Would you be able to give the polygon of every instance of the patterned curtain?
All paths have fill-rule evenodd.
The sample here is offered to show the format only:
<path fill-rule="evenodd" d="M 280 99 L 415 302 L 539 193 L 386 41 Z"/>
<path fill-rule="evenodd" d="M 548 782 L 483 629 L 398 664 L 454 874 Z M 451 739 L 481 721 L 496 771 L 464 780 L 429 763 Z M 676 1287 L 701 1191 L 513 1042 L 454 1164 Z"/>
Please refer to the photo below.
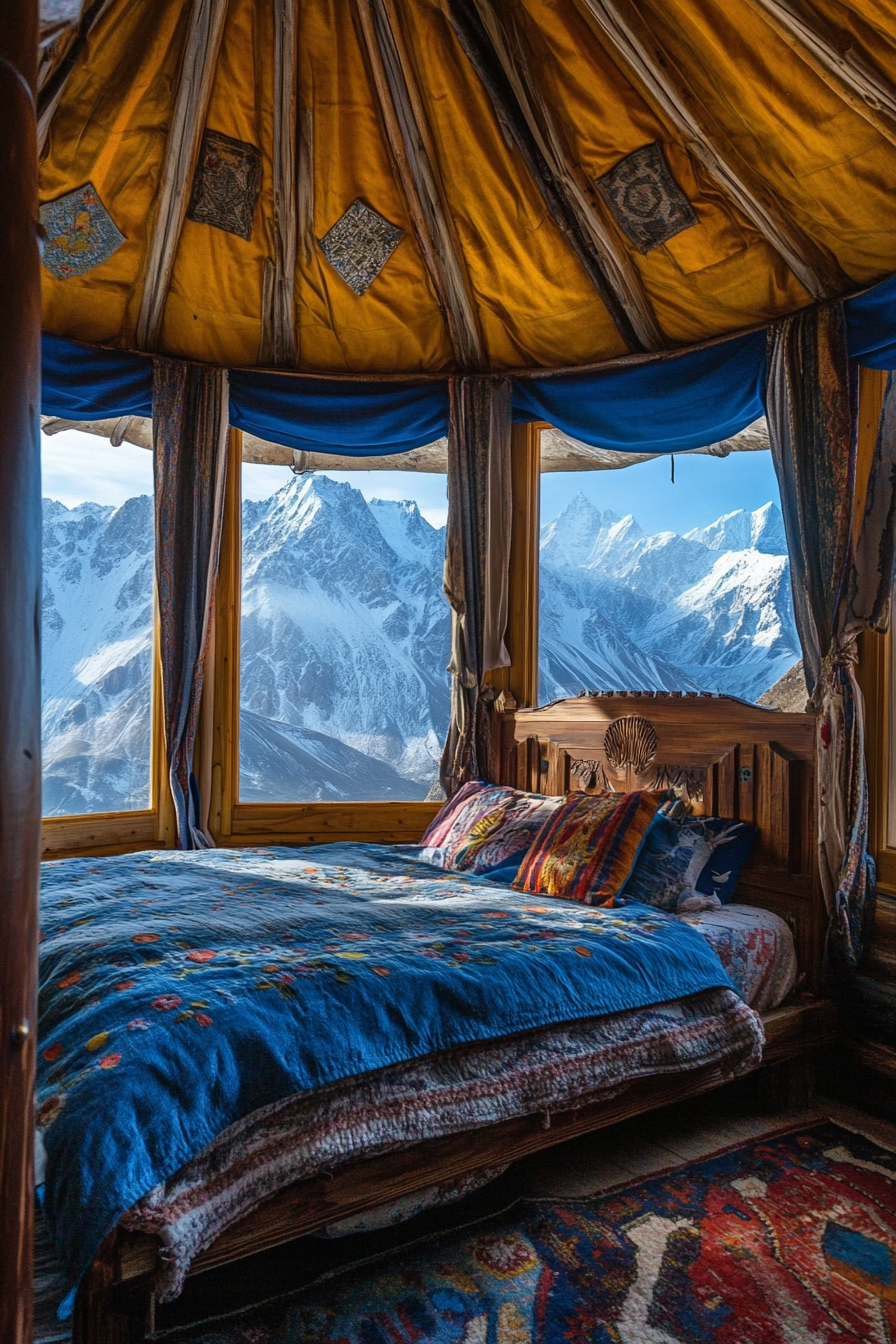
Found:
<path fill-rule="evenodd" d="M 177 818 L 177 847 L 186 850 L 213 846 L 212 838 L 202 826 L 199 790 L 193 770 L 193 751 L 202 697 L 205 659 L 213 617 L 227 461 L 228 415 L 228 377 L 226 371 L 167 359 L 154 360 L 153 419 L 157 587 L 160 615 L 164 724 L 170 785 Z"/>
<path fill-rule="evenodd" d="M 848 360 L 844 311 L 839 303 L 782 320 L 769 332 L 766 393 L 770 441 L 779 484 L 790 559 L 794 605 L 808 692 L 818 720 L 817 747 L 820 876 L 830 921 L 829 950 L 841 970 L 852 971 L 858 962 L 874 910 L 874 864 L 867 852 L 868 806 L 863 700 L 856 678 L 857 636 L 862 627 L 886 628 L 893 574 L 893 524 L 896 507 L 896 401 L 890 376 L 874 454 L 861 470 L 857 458 L 858 371 Z"/>
<path fill-rule="evenodd" d="M 509 379 L 484 376 L 469 376 L 451 380 L 448 464 L 448 513 L 444 589 L 452 610 L 452 644 L 449 668 L 452 678 L 451 718 L 439 776 L 448 798 L 468 779 L 489 778 L 493 760 L 491 736 L 494 722 L 488 708 L 492 694 L 486 685 L 486 673 L 511 662 L 503 640 L 507 623 L 511 507 L 510 458 L 511 386 Z"/>

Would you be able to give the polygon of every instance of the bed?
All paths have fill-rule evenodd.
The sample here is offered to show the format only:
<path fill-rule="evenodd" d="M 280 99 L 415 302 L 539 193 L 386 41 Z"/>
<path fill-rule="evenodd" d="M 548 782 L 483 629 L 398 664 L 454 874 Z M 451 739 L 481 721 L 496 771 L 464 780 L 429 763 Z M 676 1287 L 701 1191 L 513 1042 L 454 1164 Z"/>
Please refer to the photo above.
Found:
<path fill-rule="evenodd" d="M 817 889 L 798 871 L 811 819 L 811 719 L 718 701 L 653 700 L 647 762 L 638 759 L 626 728 L 626 763 L 614 759 L 619 700 L 589 697 L 543 710 L 502 714 L 501 773 L 509 784 L 551 792 L 674 785 L 696 807 L 724 798 L 732 752 L 736 788 L 729 816 L 747 811 L 747 783 L 760 841 L 737 906 L 678 917 L 637 905 L 605 910 L 527 897 L 489 880 L 434 868 L 408 847 L 353 845 L 182 854 L 163 851 L 99 860 L 65 860 L 46 868 L 40 1115 L 46 1210 L 78 1290 L 73 1337 L 82 1343 L 142 1339 L 155 1302 L 178 1293 L 185 1276 L 315 1230 L 357 1226 L 358 1215 L 460 1194 L 518 1156 L 683 1095 L 695 1095 L 766 1062 L 800 1057 L 834 1032 L 830 1006 L 814 997 Z M 763 809 L 774 785 L 771 813 L 789 826 L 783 873 L 767 858 L 785 853 Z M 721 753 L 717 726 L 728 714 L 739 721 L 739 735 Z M 662 722 L 675 724 L 677 756 L 663 755 Z M 805 998 L 781 1006 L 799 978 Z"/>

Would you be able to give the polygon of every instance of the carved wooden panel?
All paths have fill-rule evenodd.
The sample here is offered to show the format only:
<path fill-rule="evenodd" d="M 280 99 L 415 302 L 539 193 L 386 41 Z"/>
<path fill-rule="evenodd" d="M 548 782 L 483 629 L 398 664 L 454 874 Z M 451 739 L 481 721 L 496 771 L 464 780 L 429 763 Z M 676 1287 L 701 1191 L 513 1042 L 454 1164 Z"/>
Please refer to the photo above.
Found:
<path fill-rule="evenodd" d="M 501 717 L 508 765 L 505 781 L 527 789 L 551 793 L 673 787 L 696 812 L 742 820 L 756 826 L 757 840 L 738 887 L 740 900 L 776 910 L 792 925 L 807 985 L 817 986 L 826 918 L 817 873 L 817 823 L 814 762 L 815 720 L 810 715 L 773 712 L 726 697 L 678 695 L 615 695 L 585 696 Z"/>

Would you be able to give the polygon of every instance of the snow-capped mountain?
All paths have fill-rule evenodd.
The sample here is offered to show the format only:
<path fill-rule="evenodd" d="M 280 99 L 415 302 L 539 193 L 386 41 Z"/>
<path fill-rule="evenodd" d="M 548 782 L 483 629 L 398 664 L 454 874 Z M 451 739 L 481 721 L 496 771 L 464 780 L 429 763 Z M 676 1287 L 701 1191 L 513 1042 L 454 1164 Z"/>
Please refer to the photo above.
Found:
<path fill-rule="evenodd" d="M 441 590 L 445 531 L 432 528 L 413 503 L 366 502 L 360 491 L 322 476 L 309 475 L 288 484 L 270 498 L 244 507 L 241 678 L 241 706 L 255 715 L 255 733 L 262 733 L 261 720 L 318 734 L 314 742 L 336 739 L 378 766 L 368 780 L 353 766 L 355 783 L 324 778 L 315 792 L 292 795 L 316 798 L 424 798 L 436 778 L 449 707 L 449 611 Z M 241 794 L 246 800 L 270 798 L 268 752 L 251 749 L 245 733 L 241 753 Z M 305 737 L 302 749 L 313 752 L 312 739 Z"/>
<path fill-rule="evenodd" d="M 43 813 L 49 815 L 143 808 L 149 806 L 149 782 L 153 611 L 153 510 L 150 496 L 130 498 L 120 509 L 85 502 L 72 510 L 52 500 L 43 500 L 42 688 L 43 692 Z"/>
<path fill-rule="evenodd" d="M 434 782 L 448 717 L 449 612 L 441 590 L 445 531 L 431 526 L 412 502 L 370 501 L 348 484 L 309 474 L 295 478 L 268 499 L 243 504 L 240 796 L 245 800 L 423 799 Z M 541 699 L 590 689 L 710 689 L 757 698 L 798 658 L 780 513 L 776 506 L 730 514 L 683 537 L 671 531 L 648 536 L 631 516 L 622 519 L 596 508 L 581 494 L 541 530 Z M 140 496 L 115 509 L 90 503 L 71 509 L 48 499 L 44 503 L 44 810 L 47 815 L 148 806 L 153 540 L 151 499 Z"/>
<path fill-rule="evenodd" d="M 587 689 L 664 689 L 713 690 L 755 700 L 799 658 L 782 516 L 773 502 L 753 512 L 737 511 L 682 536 L 670 531 L 647 536 L 631 515 L 624 518 L 598 510 L 580 492 L 541 533 L 540 691 L 542 702 Z"/>

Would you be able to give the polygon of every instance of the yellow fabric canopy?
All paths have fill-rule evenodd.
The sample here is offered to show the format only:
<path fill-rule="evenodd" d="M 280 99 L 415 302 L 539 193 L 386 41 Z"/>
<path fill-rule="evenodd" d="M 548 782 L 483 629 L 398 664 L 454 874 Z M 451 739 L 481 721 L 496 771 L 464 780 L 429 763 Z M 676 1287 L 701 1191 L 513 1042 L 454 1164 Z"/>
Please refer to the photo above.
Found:
<path fill-rule="evenodd" d="M 856 290 L 896 271 L 896 0 L 506 0 L 95 0 L 80 25 L 50 48 L 42 71 L 40 196 L 45 233 L 44 326 L 52 334 L 233 366 L 270 365 L 339 374 L 554 368 L 597 362 L 637 349 L 673 348 L 762 323 L 822 298 Z"/>

